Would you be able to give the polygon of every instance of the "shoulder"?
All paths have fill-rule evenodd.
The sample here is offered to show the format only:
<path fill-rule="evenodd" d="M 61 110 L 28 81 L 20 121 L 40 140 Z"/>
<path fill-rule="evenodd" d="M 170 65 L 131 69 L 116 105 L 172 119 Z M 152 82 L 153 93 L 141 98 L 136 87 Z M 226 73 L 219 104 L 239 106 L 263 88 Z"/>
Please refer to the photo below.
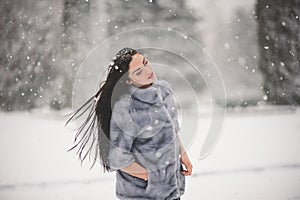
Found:
<path fill-rule="evenodd" d="M 123 94 L 122 96 L 117 99 L 112 107 L 113 112 L 116 111 L 118 112 L 123 111 L 128 111 L 129 106 L 130 96 L 129 94 Z"/>
<path fill-rule="evenodd" d="M 159 79 L 161 80 L 157 80 L 157 86 L 158 84 L 160 88 L 163 93 L 167 93 L 168 94 L 173 92 L 172 88 L 170 83 L 165 80 Z"/>
<path fill-rule="evenodd" d="M 156 81 L 157 84 L 165 87 L 170 88 L 171 87 L 170 83 L 165 80 L 161 79 L 160 79 Z"/>
<path fill-rule="evenodd" d="M 115 102 L 112 109 L 111 122 L 111 130 L 115 130 L 116 127 L 121 130 L 125 133 L 129 134 L 133 136 L 136 134 L 137 128 L 133 120 L 132 119 L 131 113 L 129 111 L 129 105 L 130 95 L 128 94 L 124 94 L 117 100 Z"/>

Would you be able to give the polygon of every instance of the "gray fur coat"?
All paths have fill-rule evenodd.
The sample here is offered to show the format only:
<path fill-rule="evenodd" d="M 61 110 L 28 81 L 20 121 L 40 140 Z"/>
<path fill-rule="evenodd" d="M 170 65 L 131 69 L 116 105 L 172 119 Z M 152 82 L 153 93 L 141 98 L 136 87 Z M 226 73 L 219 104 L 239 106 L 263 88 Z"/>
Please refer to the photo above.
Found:
<path fill-rule="evenodd" d="M 110 166 L 116 173 L 116 195 L 119 199 L 126 200 L 156 199 L 163 200 L 169 200 L 178 198 L 185 192 L 185 177 L 180 172 L 180 153 L 177 133 L 179 130 L 179 126 L 175 99 L 169 83 L 163 80 L 156 79 L 152 85 L 146 88 L 140 88 L 130 85 L 128 94 L 123 95 L 114 105 L 112 109 L 112 114 L 110 126 L 110 151 L 109 158 Z M 119 170 L 134 161 L 146 168 L 148 172 L 148 181 L 141 179 Z"/>

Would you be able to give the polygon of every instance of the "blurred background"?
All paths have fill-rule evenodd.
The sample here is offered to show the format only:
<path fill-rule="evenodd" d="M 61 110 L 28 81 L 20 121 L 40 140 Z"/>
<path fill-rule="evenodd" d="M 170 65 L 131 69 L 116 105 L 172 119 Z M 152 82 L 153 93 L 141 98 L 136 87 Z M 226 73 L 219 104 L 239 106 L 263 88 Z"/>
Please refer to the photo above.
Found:
<path fill-rule="evenodd" d="M 100 42 L 117 33 L 136 28 L 151 26 L 170 28 L 184 33 L 196 40 L 205 47 L 219 68 L 226 86 L 227 102 L 228 106 L 245 106 L 268 102 L 275 104 L 295 105 L 299 104 L 299 36 L 298 1 L 292 1 L 288 3 L 272 3 L 272 6 L 265 7 L 271 3 L 264 1 L 258 2 L 251 0 L 246 2 L 236 1 L 198 1 L 194 0 L 184 1 L 114 1 L 70 0 L 34 1 L 9 1 L 1 0 L 1 70 L 0 95 L 1 111 L 28 110 L 46 105 L 52 109 L 60 109 L 71 106 L 72 88 L 75 75 L 87 54 Z M 197 56 L 198 52 L 192 52 Z M 108 66 L 98 66 L 104 68 Z"/>
<path fill-rule="evenodd" d="M 0 165 L 0 199 L 114 199 L 114 175 L 104 174 L 98 169 L 88 170 L 87 166 L 80 166 L 74 154 L 65 152 L 72 142 L 72 134 L 62 126 L 66 119 L 64 115 L 72 109 L 72 98 L 73 86 L 78 70 L 91 50 L 101 42 L 115 34 L 133 29 L 151 26 L 169 28 L 182 32 L 197 41 L 204 47 L 218 67 L 225 86 L 226 101 L 222 109 L 226 109 L 227 114 L 220 139 L 213 152 L 204 161 L 198 158 L 202 140 L 195 138 L 192 146 L 188 149 L 195 166 L 195 174 L 188 178 L 186 193 L 182 199 L 300 199 L 300 134 L 299 108 L 300 100 L 300 0 L 250 0 L 246 1 L 232 0 L 186 0 L 143 0 L 139 1 L 127 0 L 38 0 L 0 0 L 0 111 L 1 137 L 0 154 L 2 161 Z M 204 96 L 206 84 L 187 68 L 185 77 L 195 83 L 199 89 L 196 95 Z M 202 101 L 201 109 L 199 135 L 206 134 L 200 131 L 210 126 L 210 119 L 205 113 L 206 101 Z M 170 83 L 183 92 L 175 79 Z M 191 51 L 191 56 L 196 57 L 201 56 L 199 52 Z M 105 64 L 98 69 L 106 69 Z"/>

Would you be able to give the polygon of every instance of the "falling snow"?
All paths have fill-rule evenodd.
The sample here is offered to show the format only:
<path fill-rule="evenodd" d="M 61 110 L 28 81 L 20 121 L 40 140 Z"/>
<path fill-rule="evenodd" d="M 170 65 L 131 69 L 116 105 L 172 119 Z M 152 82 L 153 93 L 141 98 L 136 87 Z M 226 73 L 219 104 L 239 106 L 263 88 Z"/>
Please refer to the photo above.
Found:
<path fill-rule="evenodd" d="M 148 131 L 150 131 L 154 128 L 151 126 L 147 126 L 146 129 Z"/>

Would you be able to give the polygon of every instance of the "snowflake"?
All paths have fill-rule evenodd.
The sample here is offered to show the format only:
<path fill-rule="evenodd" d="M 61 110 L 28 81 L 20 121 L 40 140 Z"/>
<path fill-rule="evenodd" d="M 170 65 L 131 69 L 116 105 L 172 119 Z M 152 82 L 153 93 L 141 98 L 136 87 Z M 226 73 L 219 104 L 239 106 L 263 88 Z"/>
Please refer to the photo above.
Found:
<path fill-rule="evenodd" d="M 154 128 L 152 126 L 148 126 L 146 129 L 146 130 L 150 131 Z"/>
<path fill-rule="evenodd" d="M 227 42 L 226 44 L 225 42 L 224 47 L 226 50 L 230 49 L 230 46 Z"/>
<path fill-rule="evenodd" d="M 160 156 L 161 158 L 162 153 L 161 155 L 161 151 L 160 153 L 159 151 L 155 153 L 155 156 L 159 158 Z"/>

